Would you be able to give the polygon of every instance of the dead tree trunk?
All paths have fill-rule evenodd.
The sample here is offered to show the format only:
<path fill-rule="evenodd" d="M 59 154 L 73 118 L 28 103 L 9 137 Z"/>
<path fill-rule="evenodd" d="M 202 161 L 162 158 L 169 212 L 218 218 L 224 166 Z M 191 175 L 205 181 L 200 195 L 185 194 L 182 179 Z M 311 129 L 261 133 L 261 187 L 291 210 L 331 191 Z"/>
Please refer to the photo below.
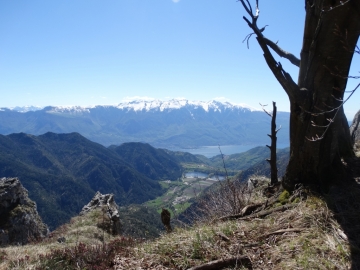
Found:
<path fill-rule="evenodd" d="M 278 181 L 277 157 L 276 153 L 277 145 L 277 138 L 276 133 L 277 135 L 278 130 L 276 130 L 276 117 L 277 109 L 276 104 L 277 103 L 273 102 L 273 113 L 268 115 L 272 117 L 271 126 L 271 134 L 267 134 L 271 139 L 271 145 L 266 145 L 270 150 L 270 159 L 267 159 L 270 165 L 271 169 L 271 185 L 275 185 Z"/>
<path fill-rule="evenodd" d="M 300 59 L 282 49 L 263 35 L 264 29 L 258 29 L 257 20 L 259 15 L 258 0 L 255 15 L 248 0 L 239 0 L 252 20 L 243 17 L 257 37 L 257 41 L 263 51 L 266 62 L 276 78 L 288 95 L 290 102 L 290 160 L 283 181 L 283 186 L 291 191 L 298 182 L 319 189 L 326 189 L 332 182 L 343 180 L 344 172 L 341 159 L 352 154 L 351 140 L 348 126 L 342 105 L 350 66 L 360 32 L 360 1 L 314 0 L 306 2 L 306 10 L 305 27 L 303 35 L 303 45 Z M 273 57 L 270 48 L 282 57 L 286 58 L 299 67 L 298 83 L 295 83 L 291 77 Z"/>

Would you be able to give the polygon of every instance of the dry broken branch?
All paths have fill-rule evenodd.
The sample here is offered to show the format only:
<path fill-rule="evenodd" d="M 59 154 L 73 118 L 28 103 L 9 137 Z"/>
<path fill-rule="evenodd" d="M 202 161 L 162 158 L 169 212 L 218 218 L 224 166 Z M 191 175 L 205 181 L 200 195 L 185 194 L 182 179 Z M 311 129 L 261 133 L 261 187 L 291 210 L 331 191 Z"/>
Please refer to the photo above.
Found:
<path fill-rule="evenodd" d="M 239 218 L 239 220 L 243 220 L 255 218 L 262 218 L 266 216 L 275 212 L 279 212 L 287 210 L 292 208 L 298 205 L 296 204 L 287 204 L 289 205 L 285 205 L 274 208 L 267 210 L 261 211 L 248 216 Z"/>
<path fill-rule="evenodd" d="M 306 229 L 307 228 L 289 228 L 287 229 L 281 229 L 273 232 L 267 233 L 259 237 L 260 238 L 267 237 L 271 235 L 283 233 L 290 232 L 300 232 Z"/>
<path fill-rule="evenodd" d="M 268 210 L 264 210 L 253 214 L 247 215 L 238 214 L 234 215 L 230 215 L 219 218 L 218 220 L 223 221 L 228 220 L 232 220 L 236 219 L 240 220 L 244 220 L 256 218 L 262 218 L 274 212 L 279 212 L 284 211 L 291 208 L 295 207 L 298 204 L 288 204 L 290 205 L 285 205 L 274 208 Z"/>
<path fill-rule="evenodd" d="M 249 258 L 245 255 L 244 256 L 240 256 L 231 258 L 217 260 L 206 263 L 199 266 L 192 267 L 187 270 L 215 270 L 234 265 L 240 266 L 244 266 L 250 269 L 252 269 L 252 264 Z"/>
<path fill-rule="evenodd" d="M 220 237 L 223 241 L 229 242 L 230 240 L 226 235 L 221 232 L 217 232 L 216 235 Z"/>

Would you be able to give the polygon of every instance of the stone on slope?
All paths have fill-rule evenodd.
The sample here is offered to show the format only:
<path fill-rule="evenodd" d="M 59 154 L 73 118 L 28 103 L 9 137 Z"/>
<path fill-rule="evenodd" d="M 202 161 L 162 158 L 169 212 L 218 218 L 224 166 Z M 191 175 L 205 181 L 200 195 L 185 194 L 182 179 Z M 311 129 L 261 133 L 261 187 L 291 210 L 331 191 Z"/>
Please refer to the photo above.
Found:
<path fill-rule="evenodd" d="M 84 215 L 88 213 L 97 209 L 102 210 L 104 215 L 103 220 L 98 226 L 102 228 L 115 235 L 120 234 L 121 226 L 119 214 L 117 205 L 114 200 L 114 194 L 102 194 L 98 191 L 90 202 L 86 205 L 85 205 L 79 215 Z"/>
<path fill-rule="evenodd" d="M 1 178 L 0 181 L 0 246 L 3 246 L 15 244 L 26 244 L 31 241 L 35 241 L 47 236 L 49 231 L 47 226 L 42 221 L 37 211 L 35 202 L 29 199 L 27 190 L 23 187 L 18 178 Z"/>

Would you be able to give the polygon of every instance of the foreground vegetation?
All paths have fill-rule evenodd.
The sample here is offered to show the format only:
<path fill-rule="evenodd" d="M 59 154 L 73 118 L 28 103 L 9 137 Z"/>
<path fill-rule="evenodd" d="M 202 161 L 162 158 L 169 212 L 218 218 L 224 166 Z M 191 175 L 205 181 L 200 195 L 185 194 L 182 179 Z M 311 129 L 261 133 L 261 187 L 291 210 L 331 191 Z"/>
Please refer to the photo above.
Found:
<path fill-rule="evenodd" d="M 216 204 L 208 200 L 200 206 L 205 210 L 203 214 L 198 213 L 196 223 L 192 226 L 177 227 L 170 235 L 165 233 L 155 240 L 146 240 L 110 235 L 106 229 L 106 219 L 101 211 L 92 212 L 85 216 L 73 218 L 70 223 L 63 226 L 54 231 L 49 238 L 41 242 L 23 246 L 8 247 L 0 249 L 0 269 L 186 269 L 211 262 L 225 264 L 224 269 L 318 269 L 349 269 L 358 265 L 359 251 L 359 228 L 360 214 L 358 214 L 360 193 L 359 187 L 354 184 L 329 190 L 329 197 L 321 196 L 303 188 L 299 188 L 292 194 L 282 190 L 276 191 L 270 199 L 262 194 L 268 180 L 260 177 L 258 187 L 252 191 L 231 181 L 221 187 L 208 198 L 216 200 Z M 238 211 L 249 205 L 254 209 L 250 211 Z M 232 198 L 236 198 L 238 208 L 231 207 L 234 203 Z M 66 240 L 62 244 L 57 240 L 62 237 Z M 227 193 L 235 196 L 221 196 Z"/>

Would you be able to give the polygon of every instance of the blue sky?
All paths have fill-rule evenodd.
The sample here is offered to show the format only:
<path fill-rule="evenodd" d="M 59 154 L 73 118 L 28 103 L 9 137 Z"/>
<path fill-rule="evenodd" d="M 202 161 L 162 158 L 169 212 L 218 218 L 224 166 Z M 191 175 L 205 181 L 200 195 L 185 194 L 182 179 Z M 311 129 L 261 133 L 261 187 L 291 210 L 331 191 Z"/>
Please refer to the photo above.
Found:
<path fill-rule="evenodd" d="M 31 105 L 39 106 L 54 105 L 92 105 L 101 104 L 114 105 L 130 97 L 149 97 L 161 99 L 180 98 L 205 101 L 221 97 L 235 103 L 245 103 L 254 107 L 259 107 L 259 102 L 267 105 L 276 100 L 279 110 L 289 111 L 288 98 L 267 67 L 255 38 L 250 38 L 250 49 L 242 42 L 246 35 L 251 32 L 242 18 L 245 13 L 240 3 L 234 0 L 152 0 L 41 0 L 5 0 L 0 2 L 0 107 L 7 107 Z M 299 56 L 301 48 L 304 17 L 304 1 L 260 1 L 260 11 L 259 27 L 268 24 L 265 34 L 283 48 Z M 350 119 L 360 108 L 360 89 L 345 106 L 345 112 Z M 279 59 L 287 71 L 297 80 L 297 68 L 283 59 Z M 353 63 L 352 74 L 357 75 L 360 68 L 359 55 Z M 349 81 L 349 88 L 353 87 L 359 81 Z"/>

